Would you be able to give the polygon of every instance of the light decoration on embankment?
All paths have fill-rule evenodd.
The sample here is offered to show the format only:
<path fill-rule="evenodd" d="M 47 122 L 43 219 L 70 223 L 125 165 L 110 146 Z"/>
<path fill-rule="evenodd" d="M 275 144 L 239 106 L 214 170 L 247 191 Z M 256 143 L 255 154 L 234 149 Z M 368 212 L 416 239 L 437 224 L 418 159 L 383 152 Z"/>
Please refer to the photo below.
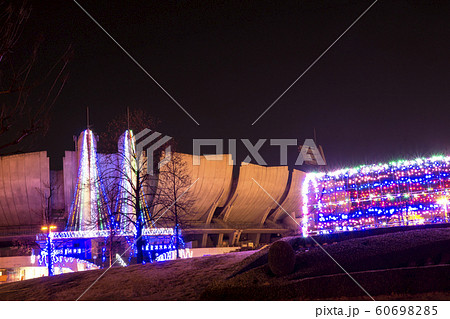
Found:
<path fill-rule="evenodd" d="M 402 160 L 386 164 L 368 165 L 352 168 L 348 168 L 326 173 L 308 173 L 302 186 L 302 233 L 305 237 L 312 234 L 325 234 L 343 231 L 365 230 L 370 228 L 440 223 L 449 222 L 450 176 L 450 156 L 435 156 L 430 158 L 420 158 L 413 160 Z"/>

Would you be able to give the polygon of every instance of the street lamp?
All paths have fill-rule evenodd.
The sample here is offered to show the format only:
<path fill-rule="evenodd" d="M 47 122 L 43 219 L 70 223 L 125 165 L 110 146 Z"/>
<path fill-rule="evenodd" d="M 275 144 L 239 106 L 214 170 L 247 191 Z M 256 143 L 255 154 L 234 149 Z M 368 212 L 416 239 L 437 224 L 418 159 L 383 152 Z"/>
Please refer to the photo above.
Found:
<path fill-rule="evenodd" d="M 48 227 L 46 226 L 44 226 L 40 229 L 44 231 L 50 230 L 50 232 L 58 227 L 55 227 L 57 226 L 52 225 Z"/>
<path fill-rule="evenodd" d="M 47 233 L 47 256 L 48 264 L 47 262 L 48 270 L 48 276 L 53 276 L 54 274 L 53 270 L 52 251 L 52 245 L 51 238 L 52 238 L 51 234 L 52 230 L 56 230 L 58 228 L 54 225 L 50 225 L 48 226 L 43 226 L 41 229 L 42 231 L 46 231 Z"/>

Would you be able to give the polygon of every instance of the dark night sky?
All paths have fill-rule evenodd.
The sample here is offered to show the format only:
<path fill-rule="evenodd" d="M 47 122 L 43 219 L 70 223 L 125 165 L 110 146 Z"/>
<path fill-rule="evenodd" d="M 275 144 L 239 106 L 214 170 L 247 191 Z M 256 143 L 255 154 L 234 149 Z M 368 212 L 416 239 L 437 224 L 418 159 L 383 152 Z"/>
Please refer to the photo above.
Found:
<path fill-rule="evenodd" d="M 69 43 L 74 45 L 75 56 L 70 66 L 70 78 L 53 111 L 51 129 L 39 147 L 48 150 L 54 168 L 59 168 L 64 150 L 73 150 L 72 135 L 79 134 L 85 127 L 85 107 L 90 106 L 94 132 L 103 130 L 110 119 L 125 112 L 126 106 L 146 109 L 161 121 L 158 130 L 177 139 L 182 151 L 191 152 L 192 138 L 251 138 L 255 143 L 258 138 L 311 138 L 316 127 L 318 142 L 323 146 L 330 166 L 335 167 L 450 152 L 450 62 L 450 1 L 405 1 L 381 0 L 267 113 L 252 127 L 253 122 L 373 1 L 331 1 L 91 1 L 79 0 L 80 4 L 184 106 L 200 124 L 199 127 L 167 97 L 83 12 L 72 0 L 61 1 L 34 1 L 32 16 L 26 27 L 25 39 L 31 39 L 38 31 L 45 35 L 43 60 L 55 59 Z M 264 151 L 272 160 L 278 152 L 277 148 L 264 147 Z M 294 150 L 291 160 L 297 155 Z"/>

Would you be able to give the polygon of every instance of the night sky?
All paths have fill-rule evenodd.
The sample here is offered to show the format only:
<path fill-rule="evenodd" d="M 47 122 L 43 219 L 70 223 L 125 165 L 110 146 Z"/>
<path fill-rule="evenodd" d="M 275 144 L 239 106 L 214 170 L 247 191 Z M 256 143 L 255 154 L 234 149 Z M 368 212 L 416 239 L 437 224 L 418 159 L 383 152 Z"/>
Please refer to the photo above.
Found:
<path fill-rule="evenodd" d="M 22 39 L 30 42 L 39 32 L 45 36 L 41 58 L 44 64 L 57 58 L 70 43 L 74 47 L 74 56 L 70 66 L 70 77 L 52 112 L 52 121 L 49 133 L 36 148 L 48 150 L 53 169 L 61 169 L 64 150 L 73 150 L 72 135 L 78 135 L 86 126 L 85 107 L 90 106 L 93 131 L 103 131 L 110 119 L 126 112 L 126 107 L 145 109 L 161 121 L 158 131 L 177 139 L 181 151 L 192 152 L 192 138 L 248 138 L 255 142 L 259 138 L 312 138 L 315 127 L 318 143 L 322 145 L 330 168 L 450 152 L 450 1 L 407 1 L 379 0 L 324 56 L 300 81 L 253 126 L 255 119 L 374 1 L 260 1 L 78 1 L 201 125 L 196 125 L 128 56 L 71 0 L 61 1 L 32 1 L 33 10 Z M 268 147 L 268 141 L 263 153 L 272 165 L 277 160 L 278 148 Z M 289 161 L 294 161 L 297 154 L 294 146 Z"/>

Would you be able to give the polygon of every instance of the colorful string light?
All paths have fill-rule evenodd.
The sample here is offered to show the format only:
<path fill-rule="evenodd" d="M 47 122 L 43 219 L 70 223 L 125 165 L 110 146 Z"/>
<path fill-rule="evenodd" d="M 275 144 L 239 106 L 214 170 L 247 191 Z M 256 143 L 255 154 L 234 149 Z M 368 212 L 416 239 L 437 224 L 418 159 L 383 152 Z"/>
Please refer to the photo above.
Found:
<path fill-rule="evenodd" d="M 80 255 L 87 255 L 83 258 L 91 258 L 91 248 L 70 248 L 72 242 L 80 246 L 80 239 L 90 247 L 92 239 L 109 238 L 113 226 L 115 235 L 126 239 L 128 246 L 133 248 L 129 258 L 136 256 L 137 250 L 135 238 L 137 232 L 134 225 L 136 217 L 133 194 L 137 187 L 136 183 L 143 178 L 138 178 L 138 173 L 143 174 L 139 170 L 143 167 L 142 158 L 137 162 L 135 138 L 131 130 L 127 130 L 121 137 L 119 141 L 119 168 L 118 191 L 115 208 L 116 215 L 112 215 L 107 201 L 105 188 L 103 184 L 98 161 L 94 136 L 91 130 L 87 129 L 80 136 L 81 141 L 77 184 L 70 212 L 66 231 L 60 232 L 52 232 L 53 239 L 66 248 L 62 249 L 52 249 L 52 258 L 56 263 L 58 258 L 73 258 Z M 143 247 L 144 252 L 148 254 L 148 261 L 156 261 L 159 255 L 175 249 L 174 228 L 156 228 L 151 226 L 149 208 L 146 202 L 143 185 L 141 185 L 140 198 L 142 236 L 145 247 Z M 39 234 L 37 238 L 40 246 L 45 245 L 43 234 Z M 179 236 L 180 249 L 184 249 L 185 245 L 181 236 Z M 41 252 L 44 257 L 47 248 L 41 247 Z M 108 218 L 112 219 L 112 223 L 108 222 Z M 187 253 L 184 258 L 191 256 Z M 101 255 L 105 255 L 104 248 Z M 103 263 L 106 258 L 102 257 Z"/>
<path fill-rule="evenodd" d="M 92 238 L 98 238 L 102 237 L 106 238 L 110 236 L 110 230 L 90 230 L 88 231 L 72 231 L 56 232 L 52 232 L 53 239 L 69 239 Z M 142 232 L 142 236 L 174 236 L 174 228 L 145 228 Z M 123 236 L 134 237 L 136 233 L 129 231 L 124 231 L 114 232 L 114 236 Z M 43 240 L 44 236 L 43 234 L 37 236 L 37 240 Z"/>
<path fill-rule="evenodd" d="M 136 175 L 137 170 L 136 159 L 136 152 L 135 139 L 132 130 L 126 130 L 119 140 L 119 148 L 120 172 L 118 197 L 116 201 L 116 206 L 115 211 L 118 212 L 117 221 L 120 228 L 125 230 L 132 230 L 132 222 L 136 221 L 135 216 L 136 216 L 132 198 L 133 191 L 136 187 Z"/>
<path fill-rule="evenodd" d="M 135 231 L 134 225 L 136 221 L 136 212 L 134 204 L 137 196 L 133 196 L 137 189 L 137 174 L 143 174 L 142 165 L 143 158 L 141 156 L 138 163 L 136 151 L 136 144 L 135 137 L 132 130 L 126 130 L 120 138 L 118 143 L 120 164 L 119 183 L 119 189 L 116 201 L 116 206 L 115 210 L 118 214 L 116 220 L 120 229 L 126 231 Z M 143 185 L 140 185 L 140 206 L 142 213 L 141 225 L 147 225 L 150 220 L 149 209 L 147 203 Z M 141 182 L 143 178 L 139 178 L 139 182 Z"/>
<path fill-rule="evenodd" d="M 449 222 L 450 176 L 450 157 L 440 156 L 436 156 L 429 158 L 419 158 L 415 160 L 406 160 L 384 164 L 371 165 L 339 170 L 328 173 L 308 173 L 302 188 L 303 208 L 302 206 L 302 233 L 304 237 L 313 234 L 324 234 L 342 231 L 364 230 L 369 228 L 437 223 Z"/>
<path fill-rule="evenodd" d="M 68 220 L 67 230 L 76 231 L 83 231 L 97 229 L 101 230 L 109 228 L 106 218 L 110 215 L 104 188 L 99 171 L 98 161 L 94 136 L 91 130 L 88 129 L 82 132 L 82 141 L 77 181 L 77 185 Z"/>

